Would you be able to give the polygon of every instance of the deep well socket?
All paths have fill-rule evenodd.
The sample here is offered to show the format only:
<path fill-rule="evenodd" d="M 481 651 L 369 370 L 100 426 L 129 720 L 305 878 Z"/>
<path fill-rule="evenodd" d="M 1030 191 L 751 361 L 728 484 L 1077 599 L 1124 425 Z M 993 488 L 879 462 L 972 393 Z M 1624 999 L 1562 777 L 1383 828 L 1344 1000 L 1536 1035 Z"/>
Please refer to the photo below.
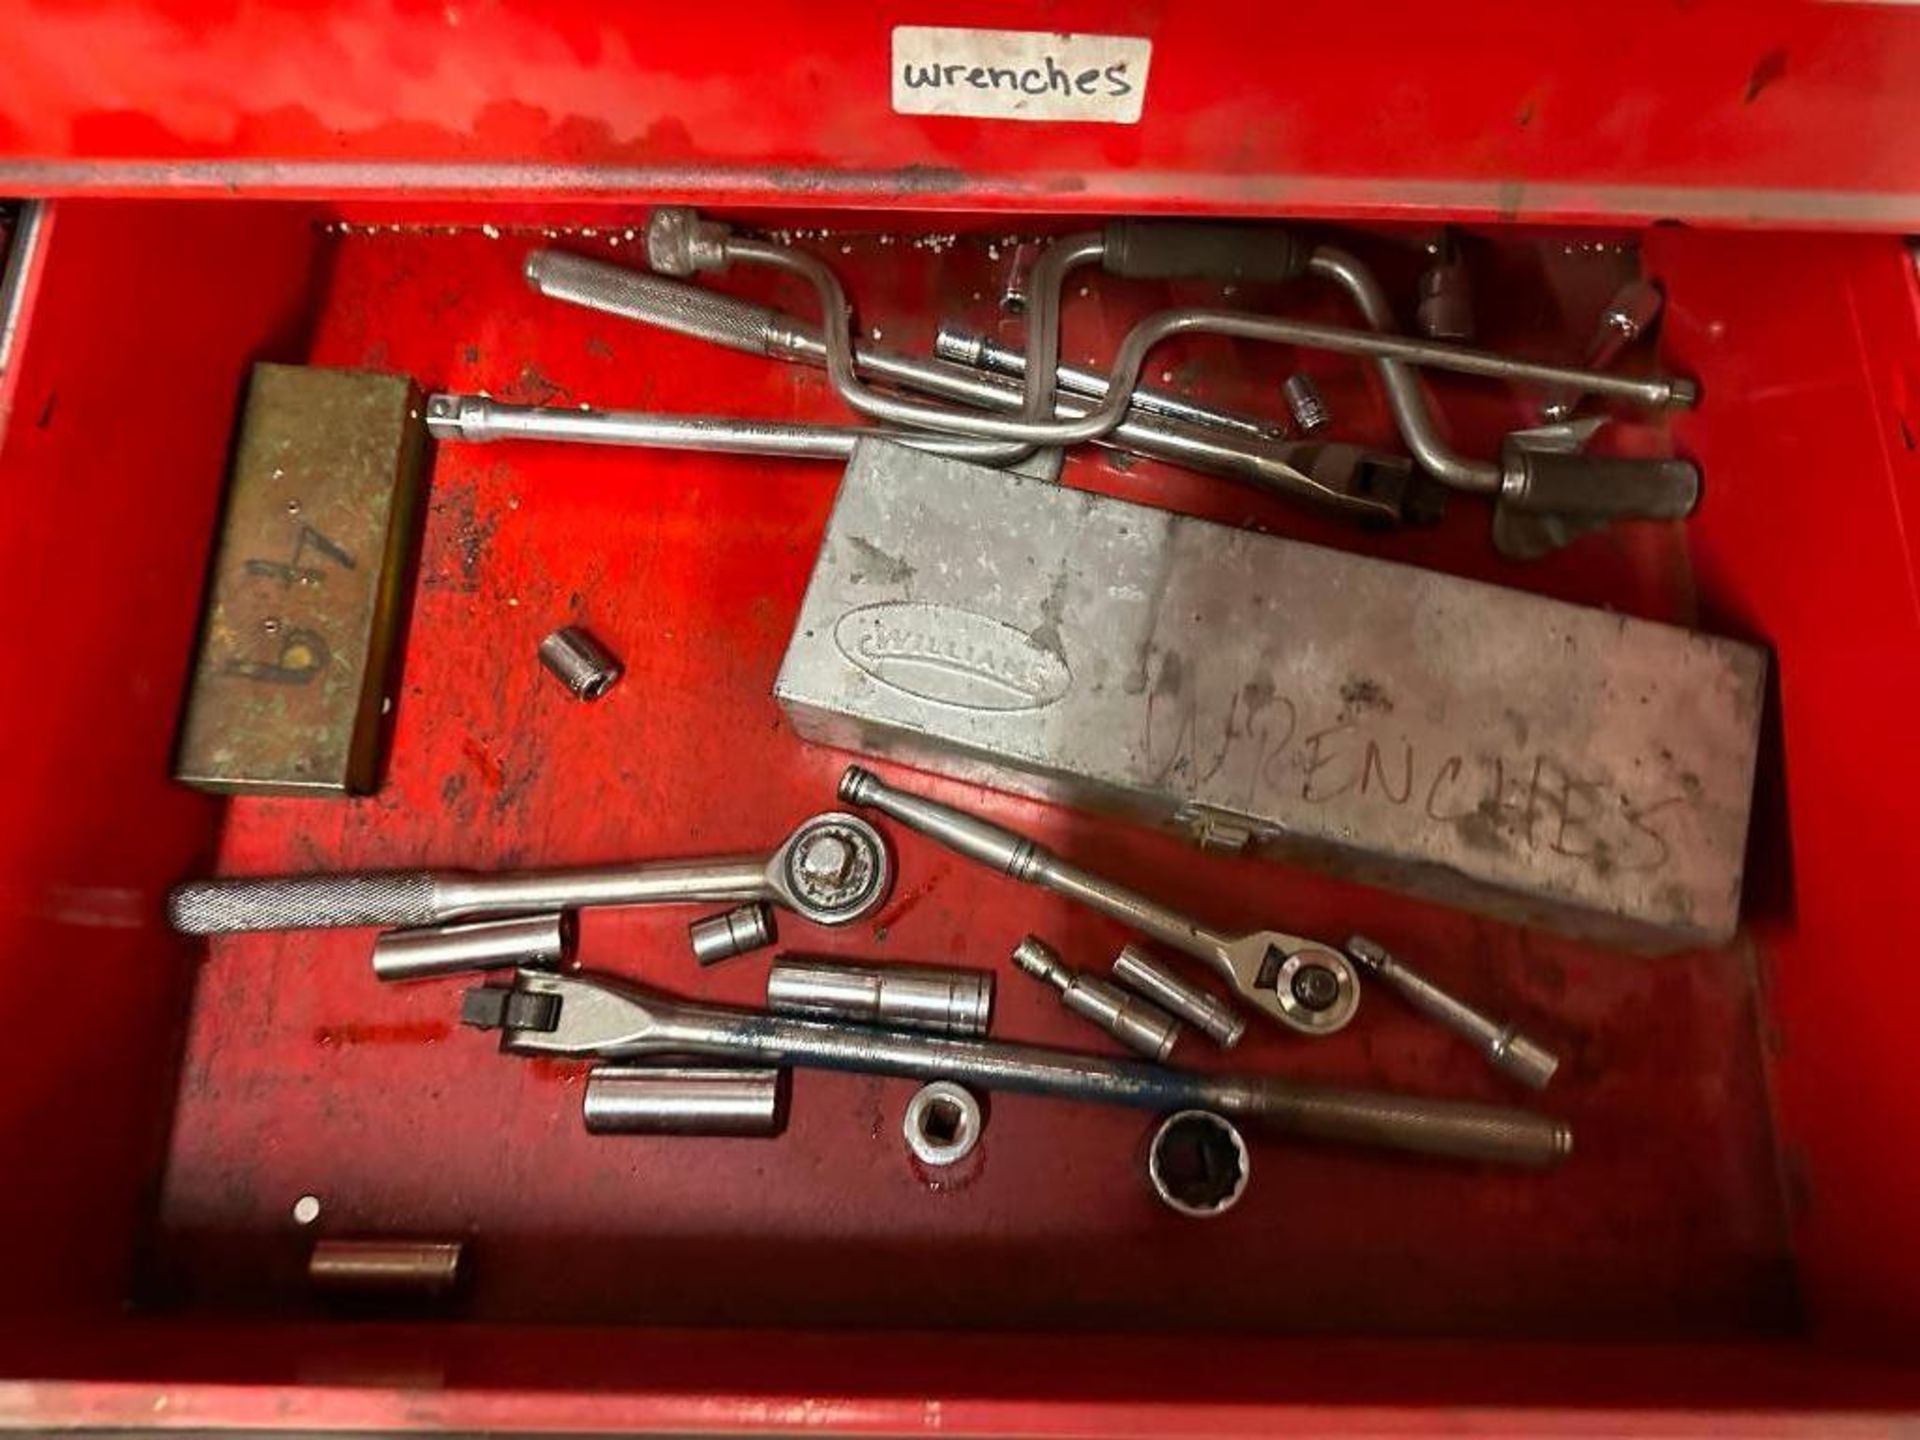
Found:
<path fill-rule="evenodd" d="M 1061 1005 L 1095 1025 L 1136 1052 L 1156 1061 L 1165 1059 L 1178 1039 L 1179 1027 L 1174 1018 L 1146 1000 L 1090 976 L 1078 974 L 1063 965 L 1056 951 L 1032 935 L 1025 937 L 1011 953 L 1016 967 L 1058 990 Z"/>
<path fill-rule="evenodd" d="M 373 973 L 384 982 L 408 981 L 473 971 L 515 967 L 556 968 L 567 959 L 573 948 L 575 926 L 570 914 L 556 914 L 461 923 L 386 932 L 377 937 L 372 948 Z"/>
<path fill-rule="evenodd" d="M 784 956 L 770 967 L 767 988 L 767 1007 L 776 1013 L 904 1027 L 957 1036 L 980 1036 L 988 1032 L 993 1007 L 994 979 L 991 972 L 908 965 L 864 966 Z"/>
<path fill-rule="evenodd" d="M 593 1134 L 653 1134 L 766 1137 L 778 1135 L 784 1129 L 787 1110 L 788 1072 L 775 1068 L 671 1067 L 598 1066 L 588 1074 L 583 1101 L 584 1127 Z"/>
<path fill-rule="evenodd" d="M 1232 1049 L 1244 1035 L 1245 1021 L 1232 1005 L 1180 977 L 1138 946 L 1125 945 L 1112 965 L 1113 978 L 1169 1013 L 1199 1029 L 1223 1049 Z"/>

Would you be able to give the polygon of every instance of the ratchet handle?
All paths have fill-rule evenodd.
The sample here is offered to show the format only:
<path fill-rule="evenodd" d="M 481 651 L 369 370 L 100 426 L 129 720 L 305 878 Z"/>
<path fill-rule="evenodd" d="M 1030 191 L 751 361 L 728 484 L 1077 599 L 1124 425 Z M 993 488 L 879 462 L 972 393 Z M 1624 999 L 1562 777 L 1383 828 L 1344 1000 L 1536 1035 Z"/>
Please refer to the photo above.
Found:
<path fill-rule="evenodd" d="M 742 301 L 688 283 L 558 251 L 542 250 L 531 253 L 524 265 L 528 285 L 544 296 L 751 354 L 771 354 L 767 336 L 781 317 L 771 308 Z"/>
<path fill-rule="evenodd" d="M 1597 519 L 1623 518 L 1674 519 L 1688 516 L 1699 502 L 1700 476 L 1698 468 L 1686 460 L 1617 458 L 1571 453 L 1522 451 L 1512 457 L 1502 497 L 1507 504 L 1525 512 Z"/>
<path fill-rule="evenodd" d="M 1052 857 L 1033 842 L 994 824 L 931 799 L 892 788 L 861 767 L 851 766 L 843 773 L 838 795 L 849 803 L 871 807 L 968 858 L 1019 880 L 1034 881 L 1034 868 Z"/>
<path fill-rule="evenodd" d="M 1211 279 L 1223 281 L 1279 282 L 1304 275 L 1311 249 L 1289 231 L 1269 226 L 1179 221 L 1117 220 L 1109 222 L 1105 229 L 1102 265 L 1107 274 L 1136 279 Z"/>
<path fill-rule="evenodd" d="M 430 924 L 442 918 L 436 899 L 439 882 L 431 871 L 370 872 L 259 878 L 232 878 L 190 882 L 173 888 L 167 899 L 168 921 L 175 931 L 187 934 L 217 934 L 330 927 L 375 926 L 409 927 Z"/>

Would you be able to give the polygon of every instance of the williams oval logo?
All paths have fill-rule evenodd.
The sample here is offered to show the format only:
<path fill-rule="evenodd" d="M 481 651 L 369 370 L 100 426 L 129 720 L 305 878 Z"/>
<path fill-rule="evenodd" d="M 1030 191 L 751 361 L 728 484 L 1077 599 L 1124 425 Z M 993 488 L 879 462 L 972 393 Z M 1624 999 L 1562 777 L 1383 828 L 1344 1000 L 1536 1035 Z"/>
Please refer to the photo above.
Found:
<path fill-rule="evenodd" d="M 919 699 L 964 709 L 1008 712 L 1040 709 L 1061 699 L 1071 686 L 1072 674 L 1062 659 L 1019 628 L 965 610 L 925 602 L 886 602 L 854 609 L 841 617 L 834 629 L 835 644 L 849 662 L 882 684 Z"/>

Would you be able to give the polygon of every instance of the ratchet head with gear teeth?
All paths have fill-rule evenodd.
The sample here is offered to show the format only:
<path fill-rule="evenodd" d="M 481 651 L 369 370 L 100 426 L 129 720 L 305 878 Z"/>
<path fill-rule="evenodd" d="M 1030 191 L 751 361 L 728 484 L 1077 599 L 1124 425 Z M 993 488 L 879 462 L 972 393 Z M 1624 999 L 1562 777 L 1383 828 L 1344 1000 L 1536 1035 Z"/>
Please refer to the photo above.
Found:
<path fill-rule="evenodd" d="M 1347 956 L 1317 941 L 1268 930 L 1239 936 L 1207 936 L 1218 967 L 1232 978 L 1241 997 L 1294 1030 L 1317 1037 L 1341 1030 L 1353 1017 L 1359 1005 L 1360 989 L 1354 965 Z"/>
<path fill-rule="evenodd" d="M 772 855 L 766 871 L 766 881 L 776 899 L 805 919 L 824 926 L 844 925 L 872 913 L 886 898 L 891 884 L 891 862 L 883 836 L 863 818 L 842 812 L 826 812 L 803 822 Z"/>
<path fill-rule="evenodd" d="M 843 774 L 838 793 L 848 803 L 870 806 L 966 857 L 1017 880 L 1068 896 L 1216 968 L 1235 988 L 1243 1000 L 1294 1031 L 1315 1036 L 1330 1034 L 1347 1025 L 1357 1008 L 1361 991 L 1353 961 L 1328 944 L 1280 932 L 1264 931 L 1236 936 L 1223 934 L 1182 913 L 1063 859 L 1033 840 L 954 807 L 886 784 L 862 767 L 852 766 Z"/>

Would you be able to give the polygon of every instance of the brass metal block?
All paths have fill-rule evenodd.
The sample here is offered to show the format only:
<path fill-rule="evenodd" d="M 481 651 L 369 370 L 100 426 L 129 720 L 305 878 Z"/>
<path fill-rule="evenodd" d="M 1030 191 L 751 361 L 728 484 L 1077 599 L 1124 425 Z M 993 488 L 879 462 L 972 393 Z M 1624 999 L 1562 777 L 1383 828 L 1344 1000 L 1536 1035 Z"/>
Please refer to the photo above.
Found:
<path fill-rule="evenodd" d="M 254 369 L 232 472 L 192 686 L 177 753 L 176 778 L 193 787 L 224 793 L 339 795 L 370 792 L 378 783 L 388 677 L 395 656 L 419 514 L 426 445 L 418 392 L 405 376 L 263 363 Z"/>

